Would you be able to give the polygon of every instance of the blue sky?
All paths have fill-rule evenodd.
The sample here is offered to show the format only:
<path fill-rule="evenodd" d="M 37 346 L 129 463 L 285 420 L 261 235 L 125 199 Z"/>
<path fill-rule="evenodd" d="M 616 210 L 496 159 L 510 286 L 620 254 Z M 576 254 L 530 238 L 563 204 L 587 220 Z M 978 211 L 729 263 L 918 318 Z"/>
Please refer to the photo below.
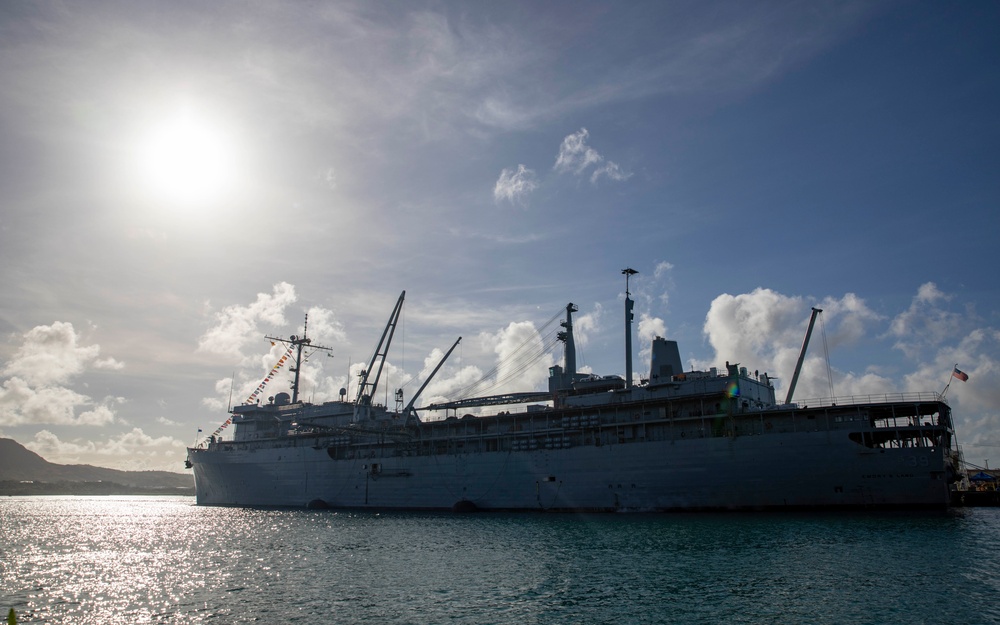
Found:
<path fill-rule="evenodd" d="M 948 390 L 967 460 L 1000 464 L 1000 282 L 995 278 L 1000 130 L 1000 5 L 989 2 L 328 3 L 4 3 L 0 11 L 0 257 L 5 268 L 0 316 L 0 431 L 55 461 L 178 470 L 199 427 L 209 433 L 225 420 L 229 393 L 244 399 L 282 354 L 262 337 L 297 333 L 308 310 L 311 337 L 333 349 L 333 356 L 308 362 L 302 394 L 315 401 L 333 399 L 371 352 L 400 290 L 408 295 L 385 386 L 413 393 L 439 355 L 461 334 L 463 343 L 425 393 L 425 399 L 450 397 L 539 331 L 568 301 L 578 304 L 579 365 L 600 374 L 624 374 L 622 268 L 636 268 L 635 372 L 645 372 L 649 340 L 657 334 L 677 339 L 686 365 L 703 368 L 731 361 L 777 376 L 782 398 L 813 306 L 825 309 L 796 397 L 942 391 L 955 364 L 971 376 Z M 546 368 L 562 357 L 557 349 L 501 390 L 543 389 Z"/>

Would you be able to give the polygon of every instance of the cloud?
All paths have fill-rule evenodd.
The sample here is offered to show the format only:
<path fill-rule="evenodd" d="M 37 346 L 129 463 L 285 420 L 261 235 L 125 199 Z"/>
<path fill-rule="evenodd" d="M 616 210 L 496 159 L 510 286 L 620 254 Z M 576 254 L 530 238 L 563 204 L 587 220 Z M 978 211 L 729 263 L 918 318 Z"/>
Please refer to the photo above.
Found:
<path fill-rule="evenodd" d="M 79 338 L 71 323 L 55 321 L 51 326 L 37 326 L 24 335 L 24 342 L 1 372 L 5 375 L 21 377 L 29 384 L 39 386 L 62 384 L 81 373 L 87 364 L 93 364 L 100 352 L 100 347 L 96 345 L 82 347 L 78 345 Z"/>
<path fill-rule="evenodd" d="M 308 330 L 308 336 L 316 343 L 344 342 L 347 341 L 347 336 L 342 323 L 337 319 L 333 311 L 319 307 L 314 306 L 309 308 L 307 312 L 309 325 Z"/>
<path fill-rule="evenodd" d="M 274 285 L 271 294 L 259 293 L 255 302 L 247 306 L 231 305 L 216 314 L 216 325 L 205 332 L 199 340 L 197 351 L 243 358 L 242 347 L 251 340 L 259 340 L 261 333 L 258 329 L 258 323 L 266 323 L 273 327 L 284 326 L 286 322 L 284 315 L 285 309 L 297 300 L 294 286 L 284 281 Z"/>
<path fill-rule="evenodd" d="M 493 193 L 494 199 L 498 203 L 503 200 L 513 203 L 524 204 L 528 195 L 539 187 L 534 171 L 526 168 L 523 164 L 519 164 L 516 171 L 511 169 L 503 169 L 495 185 Z"/>
<path fill-rule="evenodd" d="M 911 392 L 941 391 L 947 386 L 947 398 L 951 406 L 956 432 L 967 459 L 978 463 L 995 453 L 990 450 L 1000 446 L 1000 364 L 1000 333 L 997 329 L 976 327 L 935 348 L 925 361 L 921 362 L 915 371 L 904 376 L 904 391 Z M 952 378 L 951 373 L 955 364 L 970 377 L 966 383 Z"/>
<path fill-rule="evenodd" d="M 320 402 L 340 399 L 339 389 L 348 387 L 349 381 L 347 372 L 331 375 L 327 371 L 335 366 L 334 354 L 326 350 L 311 350 L 307 348 L 303 353 L 299 382 L 299 397 L 309 401 Z M 348 342 L 347 332 L 332 310 L 314 306 L 308 309 L 308 336 L 314 346 L 330 347 Z M 285 352 L 286 346 L 280 343 L 258 360 L 259 369 L 250 371 L 249 378 L 251 385 L 255 388 L 263 374 L 267 373 Z M 295 362 L 287 359 L 276 380 L 283 378 L 287 381 L 282 388 L 280 381 L 272 380 L 270 394 L 290 390 L 294 374 L 291 370 Z M 386 362 L 380 385 L 390 383 L 397 386 L 401 384 L 400 379 L 406 375 L 390 362 Z"/>
<path fill-rule="evenodd" d="M 241 384 L 237 385 L 233 377 L 218 379 L 214 384 L 214 396 L 201 398 L 201 404 L 210 410 L 218 413 L 231 407 L 231 404 L 239 404 L 244 401 L 259 383 L 259 378 L 251 384 L 249 376 L 244 376 Z"/>
<path fill-rule="evenodd" d="M 617 163 L 605 160 L 597 151 L 585 144 L 589 134 L 585 127 L 580 130 L 564 138 L 553 168 L 557 173 L 567 173 L 580 176 L 589 168 L 593 168 L 590 174 L 590 182 L 595 185 L 603 177 L 616 181 L 626 181 L 632 174 L 624 171 Z M 512 204 L 525 205 L 528 196 L 540 186 L 535 172 L 520 163 L 516 169 L 503 169 L 494 187 L 493 194 L 495 203 L 506 201 Z"/>
<path fill-rule="evenodd" d="M 91 398 L 64 387 L 46 387 L 34 388 L 21 378 L 14 377 L 4 381 L 0 394 L 0 425 L 18 425 L 31 423 L 40 424 L 101 425 L 100 416 L 107 417 L 107 412 L 99 413 L 88 411 L 86 420 L 76 417 L 77 409 L 93 405 Z M 93 422 L 96 416 L 99 422 Z"/>
<path fill-rule="evenodd" d="M 568 173 L 581 176 L 587 168 L 594 166 L 595 167 L 590 176 L 591 183 L 595 184 L 602 175 L 617 181 L 623 181 L 629 178 L 632 174 L 624 172 L 618 164 L 611 161 L 607 161 L 594 149 L 585 144 L 590 134 L 585 127 L 580 130 L 565 137 L 561 145 L 553 169 L 558 173 Z"/>
<path fill-rule="evenodd" d="M 597 301 L 591 311 L 578 316 L 573 319 L 573 325 L 575 344 L 579 347 L 584 347 L 589 343 L 591 335 L 598 330 L 604 314 L 604 310 L 603 305 Z"/>
<path fill-rule="evenodd" d="M 154 437 L 148 435 L 140 428 L 134 428 L 102 441 L 76 439 L 64 441 L 49 430 L 41 430 L 25 446 L 51 462 L 62 464 L 92 464 L 98 466 L 113 466 L 127 470 L 178 470 L 185 448 L 185 443 L 168 436 Z"/>
<path fill-rule="evenodd" d="M 608 161 L 602 166 L 593 171 L 590 178 L 592 184 L 596 184 L 601 176 L 605 176 L 615 181 L 624 181 L 633 175 L 623 171 L 618 164 Z"/>
<path fill-rule="evenodd" d="M 661 261 L 656 264 L 653 273 L 653 279 L 654 283 L 663 283 L 662 290 L 658 297 L 663 309 L 668 309 L 670 302 L 670 291 L 676 287 L 672 275 L 674 266 L 671 262 Z"/>
<path fill-rule="evenodd" d="M 793 399 L 831 396 L 882 396 L 887 393 L 928 394 L 941 392 L 950 383 L 947 396 L 960 440 L 967 456 L 981 461 L 1000 442 L 1000 357 L 1000 329 L 981 326 L 978 318 L 971 310 L 961 314 L 945 309 L 955 298 L 931 283 L 921 285 L 907 309 L 888 320 L 870 309 L 862 298 L 850 293 L 840 297 L 825 297 L 816 305 L 824 311 L 813 335 Z M 776 382 L 777 399 L 783 402 L 804 335 L 811 306 L 801 297 L 784 295 L 767 289 L 757 289 L 748 294 L 718 296 L 712 304 L 704 325 L 705 334 L 716 353 L 711 361 L 696 363 L 698 367 L 718 366 L 726 359 L 783 378 Z M 819 355 L 817 340 L 825 330 L 829 348 L 856 343 L 867 337 L 869 341 L 892 340 L 911 357 L 912 369 L 891 375 L 873 365 L 860 372 L 828 369 L 826 359 Z M 956 364 L 969 375 L 968 383 L 952 379 L 950 373 Z M 888 330 L 879 335 L 872 328 L 888 321 Z M 829 377 L 833 377 L 834 393 L 830 388 Z"/>
<path fill-rule="evenodd" d="M 527 392 L 543 388 L 548 377 L 548 369 L 553 363 L 551 351 L 552 344 L 555 340 L 555 328 L 543 338 L 531 322 L 512 322 L 495 333 L 481 332 L 468 350 L 494 355 L 495 367 L 484 373 L 476 366 L 446 365 L 425 391 L 420 405 L 513 392 Z M 424 362 L 424 371 L 428 372 L 443 352 L 434 349 Z"/>
<path fill-rule="evenodd" d="M 539 242 L 547 238 L 546 234 L 535 232 L 519 232 L 511 234 L 489 231 L 483 231 L 459 228 L 451 225 L 448 229 L 449 234 L 457 238 L 464 239 L 479 239 L 500 244 L 515 245 L 521 245 Z"/>
<path fill-rule="evenodd" d="M 96 426 L 104 425 L 116 421 L 113 406 L 122 402 L 120 398 L 107 398 L 99 402 L 68 387 L 70 383 L 90 369 L 119 370 L 125 366 L 113 358 L 98 359 L 100 349 L 99 345 L 81 346 L 79 336 L 71 323 L 56 322 L 49 326 L 37 326 L 24 335 L 22 344 L 2 370 L 3 375 L 9 376 L 0 388 L 0 425 L 39 424 L 87 425 Z"/>
<path fill-rule="evenodd" d="M 474 112 L 474 118 L 484 125 L 506 129 L 523 128 L 529 126 L 535 114 L 532 110 L 524 108 L 518 104 L 510 102 L 508 98 L 501 95 L 489 95 L 484 97 Z"/>
<path fill-rule="evenodd" d="M 470 365 L 462 366 L 454 352 L 435 376 L 428 384 L 423 393 L 417 402 L 417 406 L 423 406 L 448 401 L 464 389 L 474 384 L 484 376 L 480 368 Z M 439 348 L 434 348 L 424 359 L 421 371 L 415 380 L 422 384 L 438 365 L 445 352 Z M 419 386 L 410 390 L 415 393 Z"/>
<path fill-rule="evenodd" d="M 664 321 L 658 317 L 654 317 L 646 313 L 641 313 L 638 325 L 637 334 L 641 343 L 651 343 L 655 337 L 665 337 L 667 333 L 667 329 Z"/>
<path fill-rule="evenodd" d="M 638 360 L 633 359 L 633 374 L 646 371 L 651 358 L 653 338 L 658 336 L 669 338 L 667 325 L 661 315 L 667 310 L 670 298 L 670 291 L 674 286 L 671 272 L 674 267 L 670 262 L 660 261 L 651 272 L 638 272 L 630 276 L 629 289 L 631 299 L 635 302 L 633 327 L 636 333 L 634 346 L 638 349 Z M 624 291 L 619 296 L 619 303 L 624 304 Z"/>
<path fill-rule="evenodd" d="M 120 370 L 124 368 L 125 364 L 110 357 L 104 359 L 96 360 L 92 363 L 96 369 L 109 370 Z"/>
<path fill-rule="evenodd" d="M 28 28 L 9 28 L 5 39 L 6 77 L 0 113 L 16 120 L 41 106 L 46 118 L 58 120 L 57 131 L 76 127 L 92 92 L 107 94 L 102 110 L 109 117 L 130 109 L 131 101 L 147 97 L 159 79 L 210 92 L 253 111 L 250 126 L 285 124 L 300 132 L 323 127 L 368 134 L 372 124 L 396 123 L 405 130 L 441 135 L 478 130 L 537 127 L 544 122 L 618 102 L 635 101 L 657 93 L 706 92 L 712 96 L 744 92 L 800 64 L 850 31 L 867 13 L 855 6 L 785 8 L 781 11 L 738 4 L 723 12 L 693 11 L 678 21 L 671 11 L 655 12 L 631 27 L 627 38 L 589 9 L 540 13 L 485 20 L 415 7 L 405 10 L 374 7 L 366 3 L 335 3 L 314 11 L 290 11 L 279 4 L 257 6 L 252 15 L 235 16 L 226 10 L 194 13 L 193 7 L 143 16 L 124 15 L 112 5 L 90 7 L 87 11 L 40 9 Z M 570 38 L 563 50 L 583 50 L 580 56 L 553 55 L 551 32 Z M 121 55 L 122 49 L 148 49 L 147 55 Z M 60 34 L 57 38 L 31 36 L 37 30 Z M 219 54 L 221 48 L 242 51 L 238 54 Z M 562 71 L 568 60 L 578 71 Z M 330 85 L 336 85 L 336 97 L 329 97 Z M 629 63 L 620 62 L 621 53 L 628 53 Z M 648 52 L 634 55 L 636 44 Z M 107 42 L 95 50 L 92 41 Z"/>
<path fill-rule="evenodd" d="M 767 372 L 773 377 L 782 376 L 776 385 L 780 398 L 783 386 L 789 382 L 799 354 L 811 308 L 802 297 L 785 295 L 769 289 L 758 288 L 750 293 L 737 295 L 723 294 L 712 301 L 703 329 L 715 352 L 713 361 L 696 363 L 700 367 L 720 366 L 723 361 L 743 364 L 752 370 Z M 849 344 L 861 338 L 869 327 L 881 318 L 860 298 L 850 293 L 840 298 L 824 298 L 818 307 L 824 310 L 824 325 L 829 345 Z M 831 396 L 826 359 L 817 355 L 816 340 L 824 330 L 817 324 L 796 390 L 796 397 Z M 835 378 L 836 395 L 848 395 L 891 392 L 896 385 L 890 380 L 871 371 L 859 374 L 838 372 Z"/>
<path fill-rule="evenodd" d="M 333 190 L 337 188 L 337 180 L 335 168 L 331 167 L 321 174 L 320 178 L 329 189 Z"/>
<path fill-rule="evenodd" d="M 289 392 L 293 381 L 294 353 L 282 363 L 281 358 L 287 354 L 287 343 L 275 342 L 264 351 L 242 356 L 239 370 L 235 372 L 235 378 L 228 377 L 215 381 L 213 396 L 202 398 L 201 404 L 214 411 L 222 411 L 232 404 L 245 402 L 280 361 L 281 365 L 267 382 L 267 386 L 255 397 L 263 402 L 278 392 Z M 294 301 L 294 287 L 285 283 L 275 284 L 275 296 L 259 295 L 256 303 L 248 307 L 231 307 L 219 314 L 220 324 L 214 329 L 231 337 L 235 344 L 257 341 L 259 345 L 266 345 L 258 331 L 250 331 L 246 328 L 256 328 L 258 318 L 269 321 L 277 326 L 286 323 L 283 317 L 278 318 L 285 306 Z M 327 375 L 325 365 L 332 355 L 329 351 L 306 348 L 303 352 L 299 381 L 299 397 L 311 401 L 320 402 L 340 399 L 339 390 L 347 385 L 347 374 Z M 308 335 L 313 345 L 327 347 L 348 342 L 347 335 L 342 324 L 331 310 L 315 306 L 308 308 Z M 395 370 L 387 362 L 387 372 Z"/>
<path fill-rule="evenodd" d="M 887 335 L 896 339 L 894 347 L 909 357 L 914 357 L 923 349 L 935 346 L 952 337 L 961 330 L 963 324 L 961 315 L 943 309 L 938 305 L 950 301 L 951 297 L 938 289 L 935 283 L 929 282 L 920 286 L 908 309 L 895 317 L 892 321 Z"/>
<path fill-rule="evenodd" d="M 982 326 L 982 320 L 970 309 L 962 308 L 960 313 L 948 308 L 954 304 L 955 296 L 942 290 L 934 282 L 926 282 L 919 287 L 908 308 L 892 318 L 888 329 L 882 337 L 893 341 L 892 347 L 903 352 L 915 368 L 902 376 L 901 390 L 908 393 L 942 392 L 947 386 L 947 397 L 951 405 L 958 435 L 967 457 L 979 459 L 988 457 L 990 448 L 1000 446 L 1000 370 L 1000 329 Z M 970 375 L 967 383 L 950 378 L 952 369 L 956 366 Z"/>
<path fill-rule="evenodd" d="M 459 392 L 473 385 L 483 377 L 483 371 L 479 368 L 472 365 L 459 366 L 451 369 L 446 365 L 427 386 L 417 404 L 423 406 L 449 401 L 455 398 Z M 433 413 L 425 413 L 431 418 L 438 416 Z"/>
<path fill-rule="evenodd" d="M 633 376 L 641 376 L 640 372 L 645 371 L 647 376 L 649 369 L 647 365 L 651 362 L 652 348 L 652 342 L 655 337 L 667 337 L 667 328 L 664 321 L 647 313 L 640 313 L 637 334 L 641 348 L 639 352 L 639 365 L 633 367 Z"/>
<path fill-rule="evenodd" d="M 488 345 L 493 345 L 493 349 L 497 356 L 496 384 L 492 393 L 526 391 L 538 388 L 548 379 L 548 370 L 552 364 L 550 355 L 544 353 L 543 340 L 532 322 L 512 322 L 495 335 L 481 334 L 479 338 Z"/>
<path fill-rule="evenodd" d="M 589 133 L 585 127 L 580 130 L 565 137 L 562 143 L 553 169 L 560 173 L 568 173 L 580 174 L 589 166 L 602 162 L 603 158 L 592 148 L 585 144 Z"/>

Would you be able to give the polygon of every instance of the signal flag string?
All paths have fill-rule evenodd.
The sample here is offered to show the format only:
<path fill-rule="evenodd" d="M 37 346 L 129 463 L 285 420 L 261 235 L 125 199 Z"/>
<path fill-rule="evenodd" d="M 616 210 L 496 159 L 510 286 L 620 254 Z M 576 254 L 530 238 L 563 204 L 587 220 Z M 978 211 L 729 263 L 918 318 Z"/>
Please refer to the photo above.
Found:
<path fill-rule="evenodd" d="M 280 358 L 267 375 L 258 386 L 250 395 L 244 403 L 245 404 L 253 403 L 256 398 L 264 389 L 269 381 L 275 377 L 279 370 L 291 356 L 293 350 L 293 346 L 289 346 L 284 354 Z M 209 438 L 220 435 L 222 431 L 228 427 L 232 422 L 232 415 L 209 436 Z"/>

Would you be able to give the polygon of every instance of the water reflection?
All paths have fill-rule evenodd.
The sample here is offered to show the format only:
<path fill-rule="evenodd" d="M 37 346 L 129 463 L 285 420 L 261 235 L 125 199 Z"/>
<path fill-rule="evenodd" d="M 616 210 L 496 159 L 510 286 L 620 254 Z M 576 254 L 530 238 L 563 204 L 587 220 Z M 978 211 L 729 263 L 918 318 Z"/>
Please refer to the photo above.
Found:
<path fill-rule="evenodd" d="M 1000 587 L 996 557 L 982 538 L 1000 531 L 1000 511 L 981 509 L 946 515 L 702 515 L 390 514 L 196 507 L 184 497 L 34 497 L 0 499 L 1 608 L 15 607 L 25 622 L 69 623 L 336 622 L 421 623 L 571 623 L 728 622 L 913 623 L 949 619 L 956 622 L 1000 622 L 993 598 Z M 989 595 L 968 596 L 970 582 Z"/>

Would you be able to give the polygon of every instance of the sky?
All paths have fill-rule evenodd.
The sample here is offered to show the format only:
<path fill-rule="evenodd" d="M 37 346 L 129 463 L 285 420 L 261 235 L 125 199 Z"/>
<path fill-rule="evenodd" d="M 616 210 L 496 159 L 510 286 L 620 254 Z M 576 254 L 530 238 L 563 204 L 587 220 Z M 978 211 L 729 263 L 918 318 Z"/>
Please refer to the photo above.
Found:
<path fill-rule="evenodd" d="M 646 377 L 650 342 L 656 335 L 678 340 L 685 367 L 703 369 L 732 362 L 773 376 L 783 401 L 813 306 L 822 309 L 794 398 L 946 392 L 967 462 L 1000 466 L 1000 302 L 996 238 L 1000 230 L 1000 4 L 993 2 L 423 2 L 41 2 L 0 3 L 0 264 L 0 436 L 15 439 L 52 462 L 181 471 L 187 447 L 225 422 L 228 406 L 248 400 L 285 351 L 263 337 L 301 335 L 306 314 L 317 350 L 303 367 L 301 396 L 314 403 L 351 395 L 402 290 L 406 299 L 376 399 L 391 406 L 398 387 L 408 401 L 455 339 L 463 339 L 416 404 L 458 397 L 470 389 L 491 393 L 545 389 L 548 366 L 562 362 L 561 347 L 548 348 L 554 319 L 572 301 L 579 368 L 602 375 L 624 375 L 624 268 L 634 268 L 633 369 Z M 286 363 L 263 394 L 289 390 Z M 956 366 L 970 376 L 965 383 L 950 376 Z"/>

